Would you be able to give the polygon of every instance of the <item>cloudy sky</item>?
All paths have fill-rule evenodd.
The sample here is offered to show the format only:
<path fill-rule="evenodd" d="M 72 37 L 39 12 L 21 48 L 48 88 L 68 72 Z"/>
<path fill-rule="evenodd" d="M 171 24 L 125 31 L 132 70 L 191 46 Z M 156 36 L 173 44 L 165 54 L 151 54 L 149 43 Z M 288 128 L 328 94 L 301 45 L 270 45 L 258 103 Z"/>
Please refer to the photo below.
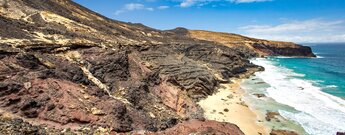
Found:
<path fill-rule="evenodd" d="M 168 29 L 172 29 L 176 27 L 185 27 L 191 29 L 199 29 L 235 33 L 253 37 L 274 40 L 291 41 L 301 43 L 314 42 L 345 42 L 345 0 L 101 0 L 73 0 L 76 2 L 108 17 L 114 19 L 127 22 L 140 23 L 155 28 L 164 30 Z"/>

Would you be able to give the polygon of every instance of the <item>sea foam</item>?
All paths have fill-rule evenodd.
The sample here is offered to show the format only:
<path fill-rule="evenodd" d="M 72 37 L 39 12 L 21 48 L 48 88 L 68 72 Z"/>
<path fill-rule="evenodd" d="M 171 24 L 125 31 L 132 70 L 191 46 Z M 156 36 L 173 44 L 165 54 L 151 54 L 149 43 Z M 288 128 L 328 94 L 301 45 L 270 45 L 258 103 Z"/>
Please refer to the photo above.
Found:
<path fill-rule="evenodd" d="M 266 71 L 262 72 L 256 73 L 257 76 L 271 86 L 265 90 L 269 97 L 273 98 L 276 102 L 290 106 L 297 110 L 299 112 L 291 112 L 284 110 L 279 111 L 282 116 L 293 121 L 297 122 L 304 128 L 306 132 L 312 135 L 325 135 L 336 134 L 336 132 L 345 131 L 345 102 L 344 100 L 326 93 L 322 92 L 320 87 L 316 87 L 311 80 L 305 80 L 297 77 L 300 76 L 295 73 L 290 69 L 277 65 L 272 61 L 267 59 L 259 58 L 252 61 L 253 63 L 264 67 Z"/>
<path fill-rule="evenodd" d="M 328 85 L 325 87 L 330 88 L 337 88 L 339 86 L 333 85 Z"/>

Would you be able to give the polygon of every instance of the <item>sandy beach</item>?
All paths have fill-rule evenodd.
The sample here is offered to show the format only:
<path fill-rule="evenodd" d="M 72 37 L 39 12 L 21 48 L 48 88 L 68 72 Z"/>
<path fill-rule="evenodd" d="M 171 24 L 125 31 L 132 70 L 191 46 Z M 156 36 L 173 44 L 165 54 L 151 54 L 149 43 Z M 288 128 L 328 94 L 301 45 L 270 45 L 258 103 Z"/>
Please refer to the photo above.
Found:
<path fill-rule="evenodd" d="M 203 100 L 198 103 L 205 111 L 205 118 L 209 120 L 214 120 L 222 122 L 229 122 L 235 124 L 247 135 L 264 135 L 268 134 L 270 129 L 268 127 L 264 127 L 261 123 L 258 122 L 257 116 L 247 105 L 242 99 L 244 92 L 241 88 L 239 84 L 239 80 L 234 80 L 232 84 L 222 84 L 219 89 L 219 92 Z"/>

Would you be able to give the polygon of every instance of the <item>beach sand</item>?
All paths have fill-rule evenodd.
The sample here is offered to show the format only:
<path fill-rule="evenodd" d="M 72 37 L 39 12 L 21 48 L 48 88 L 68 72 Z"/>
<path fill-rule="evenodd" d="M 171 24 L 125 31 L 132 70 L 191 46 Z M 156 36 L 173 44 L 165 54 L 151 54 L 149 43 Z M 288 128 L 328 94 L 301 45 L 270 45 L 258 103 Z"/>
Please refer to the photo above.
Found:
<path fill-rule="evenodd" d="M 270 129 L 268 127 L 264 127 L 261 123 L 259 123 L 257 119 L 257 115 L 250 109 L 242 98 L 244 94 L 244 90 L 240 88 L 239 80 L 234 80 L 232 84 L 222 84 L 219 89 L 217 93 L 203 100 L 198 103 L 205 111 L 205 118 L 209 120 L 214 120 L 222 122 L 227 122 L 235 124 L 247 135 L 260 135 L 260 134 L 264 135 L 268 134 Z"/>

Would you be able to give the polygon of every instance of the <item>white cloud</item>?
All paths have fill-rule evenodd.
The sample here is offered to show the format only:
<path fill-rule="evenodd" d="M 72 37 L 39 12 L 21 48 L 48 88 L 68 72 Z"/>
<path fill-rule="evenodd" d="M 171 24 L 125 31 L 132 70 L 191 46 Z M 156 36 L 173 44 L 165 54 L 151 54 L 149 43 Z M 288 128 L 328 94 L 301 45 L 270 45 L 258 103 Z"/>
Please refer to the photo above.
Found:
<path fill-rule="evenodd" d="M 145 6 L 143 4 L 135 3 L 128 3 L 130 4 L 126 4 L 124 8 L 124 9 L 129 10 L 134 10 L 143 9 Z"/>
<path fill-rule="evenodd" d="M 182 7 L 190 7 L 196 5 L 201 6 L 205 5 L 209 3 L 216 2 L 224 2 L 239 3 L 246 3 L 261 2 L 274 1 L 272 0 L 182 0 L 179 6 Z"/>
<path fill-rule="evenodd" d="M 154 8 L 149 7 L 145 7 L 145 5 L 138 3 L 130 3 L 126 4 L 122 9 L 116 11 L 115 14 L 116 15 L 118 15 L 125 12 L 130 11 L 137 10 L 141 10 L 154 11 Z"/>
<path fill-rule="evenodd" d="M 239 30 L 244 32 L 242 34 L 252 37 L 260 38 L 265 39 L 285 41 L 302 42 L 345 42 L 345 21 L 343 20 L 328 21 L 321 19 L 310 19 L 312 20 L 296 21 L 289 21 L 281 24 L 275 25 L 252 25 L 240 27 Z"/>
<path fill-rule="evenodd" d="M 181 3 L 180 4 L 181 7 L 189 7 L 193 5 L 199 1 L 197 0 L 186 0 Z"/>
<path fill-rule="evenodd" d="M 156 8 L 158 9 L 162 9 L 160 10 L 171 8 L 168 6 L 160 6 L 158 7 Z"/>

